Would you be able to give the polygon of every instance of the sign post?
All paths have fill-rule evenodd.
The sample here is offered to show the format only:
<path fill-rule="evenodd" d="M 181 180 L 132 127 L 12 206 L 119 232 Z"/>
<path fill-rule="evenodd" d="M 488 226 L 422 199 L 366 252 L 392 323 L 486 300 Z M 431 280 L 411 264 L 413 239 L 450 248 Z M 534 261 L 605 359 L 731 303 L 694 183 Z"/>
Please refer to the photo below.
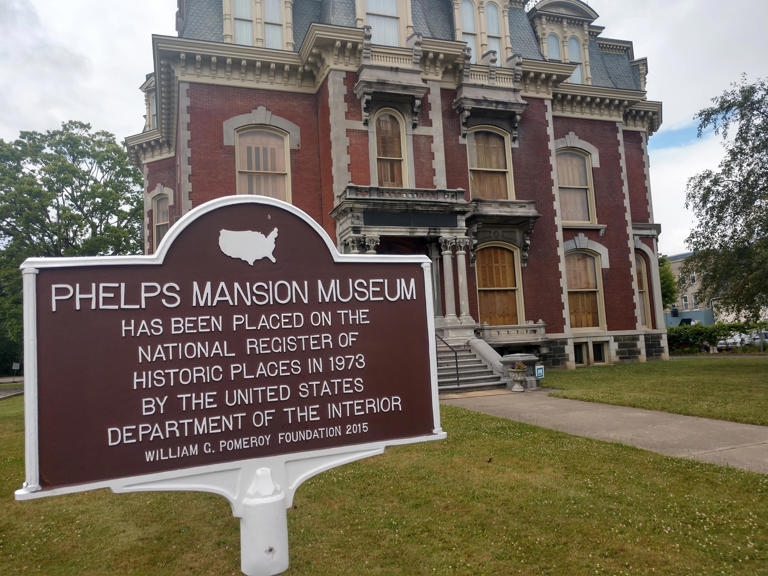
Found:
<path fill-rule="evenodd" d="M 169 232 L 153 256 L 27 260 L 22 266 L 24 276 L 26 481 L 15 497 L 22 500 L 108 487 L 115 492 L 192 489 L 226 496 L 241 524 L 241 569 L 249 576 L 275 575 L 288 569 L 287 510 L 300 483 L 323 470 L 381 453 L 388 446 L 446 438 L 440 426 L 429 258 L 423 256 L 341 255 L 317 222 L 290 204 L 264 197 L 242 196 L 217 199 L 190 211 Z"/>

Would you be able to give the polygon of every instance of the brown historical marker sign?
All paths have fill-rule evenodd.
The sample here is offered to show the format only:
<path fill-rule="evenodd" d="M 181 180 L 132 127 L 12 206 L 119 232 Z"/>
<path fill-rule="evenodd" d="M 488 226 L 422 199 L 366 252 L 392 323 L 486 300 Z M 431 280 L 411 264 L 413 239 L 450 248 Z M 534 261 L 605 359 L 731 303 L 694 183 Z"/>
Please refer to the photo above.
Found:
<path fill-rule="evenodd" d="M 235 469 L 238 462 L 264 464 L 282 483 L 289 503 L 294 489 L 305 477 L 329 466 L 383 450 L 384 445 L 442 438 L 437 403 L 429 260 L 425 257 L 340 255 L 317 223 L 291 205 L 265 198 L 234 197 L 213 201 L 189 213 L 172 229 L 155 256 L 66 259 L 31 259 L 24 263 L 27 391 L 27 483 L 16 495 L 21 499 L 106 486 L 119 490 L 185 487 L 173 480 L 195 475 L 197 488 L 225 494 L 235 503 L 245 496 L 199 479 L 202 475 Z M 323 463 L 293 477 L 282 468 L 286 462 L 323 459 Z"/>

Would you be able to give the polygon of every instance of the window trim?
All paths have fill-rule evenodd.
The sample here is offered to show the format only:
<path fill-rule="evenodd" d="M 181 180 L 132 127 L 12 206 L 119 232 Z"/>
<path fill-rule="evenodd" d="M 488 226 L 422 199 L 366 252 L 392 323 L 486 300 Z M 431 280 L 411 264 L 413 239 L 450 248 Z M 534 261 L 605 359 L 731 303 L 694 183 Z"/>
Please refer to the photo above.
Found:
<path fill-rule="evenodd" d="M 468 129 L 466 137 L 466 144 L 467 164 L 469 183 L 469 193 L 470 201 L 479 198 L 474 198 L 472 194 L 471 180 L 471 172 L 473 169 L 471 165 L 470 146 L 469 142 L 472 134 L 479 132 L 491 132 L 501 136 L 504 140 L 505 155 L 507 168 L 504 172 L 506 173 L 506 181 L 507 195 L 505 200 L 515 200 L 515 195 L 510 134 L 504 130 L 491 125 L 478 125 Z M 494 169 L 490 169 L 474 168 L 477 170 L 500 172 L 502 170 Z M 478 199 L 483 200 L 483 198 Z"/>
<path fill-rule="evenodd" d="M 163 192 L 156 195 L 152 198 L 152 231 L 153 251 L 156 251 L 159 244 L 170 229 L 170 213 L 171 199 L 169 194 Z M 164 200 L 168 202 L 168 219 L 165 221 L 159 221 L 158 216 L 158 202 Z M 167 227 L 162 236 L 158 238 L 158 227 L 164 225 Z"/>
<path fill-rule="evenodd" d="M 411 0 L 394 0 L 397 4 L 397 17 L 398 43 L 392 46 L 400 47 L 405 46 L 410 30 L 412 31 L 411 14 Z M 359 29 L 368 24 L 368 4 L 367 0 L 355 0 L 356 21 L 356 25 Z M 382 15 L 391 18 L 396 18 L 389 15 Z M 388 43 L 381 46 L 390 46 Z M 374 11 L 370 14 L 377 14 Z"/>
<path fill-rule="evenodd" d="M 575 333 L 581 333 L 599 330 L 606 330 L 606 318 L 602 272 L 603 267 L 600 253 L 586 249 L 577 249 L 569 251 L 565 254 L 565 274 L 566 296 L 569 297 L 572 292 L 596 292 L 597 296 L 598 316 L 598 325 L 586 327 L 574 327 L 572 324 L 572 315 L 570 309 L 570 298 L 567 299 L 569 303 L 568 325 L 571 331 Z M 568 272 L 568 257 L 577 254 L 584 254 L 593 258 L 595 266 L 596 286 L 596 290 L 576 289 L 571 289 L 567 282 Z"/>
<path fill-rule="evenodd" d="M 508 15 L 508 3 L 503 0 L 487 1 L 483 0 L 459 0 L 454 3 L 454 25 L 455 41 L 464 42 L 472 49 L 471 64 L 477 64 L 490 65 L 490 62 L 483 60 L 485 53 L 489 51 L 487 13 L 486 8 L 487 4 L 493 4 L 498 8 L 499 22 L 499 35 L 494 37 L 499 39 L 499 50 L 497 54 L 496 67 L 502 67 L 506 61 L 509 50 L 510 37 Z M 467 33 L 475 37 L 474 47 L 464 38 L 464 27 L 463 8 L 465 1 L 473 7 L 474 27 L 474 32 Z"/>
<path fill-rule="evenodd" d="M 525 307 L 523 289 L 522 269 L 520 253 L 520 249 L 512 244 L 506 242 L 496 241 L 491 241 L 480 244 L 474 249 L 475 259 L 475 263 L 477 263 L 477 254 L 484 249 L 493 248 L 501 248 L 510 251 L 513 255 L 516 286 L 514 289 L 517 308 L 517 325 L 525 324 Z M 478 323 L 482 324 L 483 320 L 480 309 L 480 294 L 481 290 L 478 275 L 478 267 L 475 265 L 475 276 L 476 298 L 478 305 Z"/>
<path fill-rule="evenodd" d="M 235 0 L 222 0 L 224 17 L 223 26 L 223 41 L 244 46 L 249 46 L 290 51 L 294 51 L 294 41 L 292 36 L 293 24 L 293 0 L 279 0 L 280 11 L 281 15 L 282 36 L 280 48 L 267 48 L 266 43 L 266 26 L 277 22 L 267 21 L 265 0 L 251 0 L 251 19 L 235 18 Z M 236 43 L 236 21 L 249 21 L 251 26 L 251 43 Z"/>
<path fill-rule="evenodd" d="M 553 32 L 549 32 L 546 37 L 545 45 L 547 54 L 546 55 L 548 60 L 562 61 L 562 50 L 560 37 L 557 33 Z M 550 52 L 550 39 L 554 38 L 555 42 L 554 44 L 557 48 L 557 55 L 552 55 Z"/>
<path fill-rule="evenodd" d="M 653 329 L 653 318 L 651 314 L 650 295 L 649 291 L 650 287 L 648 280 L 649 277 L 647 263 L 644 256 L 636 252 L 635 255 L 635 262 L 637 278 L 637 290 L 639 305 L 645 312 L 646 323 L 638 322 L 642 329 Z M 641 275 L 644 282 L 644 290 L 640 291 L 640 283 Z"/>
<path fill-rule="evenodd" d="M 569 35 L 567 43 L 567 62 L 573 64 L 577 64 L 576 68 L 571 75 L 568 80 L 569 83 L 581 85 L 585 83 L 584 74 L 584 57 L 581 39 L 575 35 Z M 573 60 L 572 43 L 574 40 L 576 44 L 578 52 L 578 60 Z M 574 79 L 578 72 L 578 81 L 574 80 Z"/>
<path fill-rule="evenodd" d="M 556 169 L 558 176 L 558 201 L 562 225 L 566 227 L 569 225 L 597 225 L 596 205 L 594 185 L 592 155 L 587 151 L 582 149 L 571 147 L 563 147 L 556 150 L 555 158 L 556 162 Z M 586 165 L 587 187 L 587 196 L 589 220 L 567 220 L 564 213 L 561 196 L 561 190 L 565 188 L 583 190 L 585 187 L 564 186 L 560 181 L 559 166 L 558 157 L 562 154 L 571 153 L 576 154 L 584 158 Z"/>
<path fill-rule="evenodd" d="M 235 163 L 236 195 L 247 195 L 247 192 L 241 191 L 240 176 L 243 173 L 247 173 L 284 174 L 286 178 L 285 183 L 285 196 L 282 200 L 291 204 L 292 202 L 290 143 L 290 136 L 288 132 L 268 125 L 250 125 L 237 128 L 235 131 Z M 241 168 L 240 141 L 241 136 L 246 133 L 256 131 L 267 132 L 281 136 L 283 139 L 283 150 L 285 157 L 285 173 L 271 171 L 251 171 Z"/>
<path fill-rule="evenodd" d="M 409 140 L 407 134 L 405 116 L 397 109 L 390 107 L 382 107 L 373 114 L 369 123 L 370 128 L 369 133 L 372 162 L 371 171 L 371 182 L 373 186 L 384 187 L 379 181 L 378 174 L 378 164 L 380 156 L 378 154 L 377 124 L 379 117 L 385 114 L 390 114 L 398 121 L 400 132 L 402 184 L 400 188 L 406 188 L 410 187 L 411 177 L 410 149 L 408 145 Z"/>

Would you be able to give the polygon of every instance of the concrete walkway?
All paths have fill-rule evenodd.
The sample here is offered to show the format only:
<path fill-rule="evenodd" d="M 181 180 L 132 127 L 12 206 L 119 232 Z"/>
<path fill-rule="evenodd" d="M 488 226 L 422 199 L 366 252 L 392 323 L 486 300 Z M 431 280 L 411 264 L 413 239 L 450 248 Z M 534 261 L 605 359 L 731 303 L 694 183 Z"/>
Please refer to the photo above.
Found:
<path fill-rule="evenodd" d="M 679 415 L 641 409 L 549 397 L 549 390 L 527 391 L 523 393 L 514 393 L 502 390 L 459 394 L 441 395 L 441 403 L 457 406 L 491 415 L 604 441 L 621 443 L 667 455 L 693 459 L 768 474 L 768 427 Z"/>

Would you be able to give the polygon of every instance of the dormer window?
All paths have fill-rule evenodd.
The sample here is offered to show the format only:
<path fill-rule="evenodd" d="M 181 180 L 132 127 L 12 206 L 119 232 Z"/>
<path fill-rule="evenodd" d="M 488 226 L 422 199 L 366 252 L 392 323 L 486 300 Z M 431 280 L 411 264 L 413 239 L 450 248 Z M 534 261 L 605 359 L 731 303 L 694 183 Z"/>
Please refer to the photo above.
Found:
<path fill-rule="evenodd" d="M 501 28 L 501 21 L 499 7 L 494 3 L 488 3 L 486 7 L 486 14 L 488 49 L 496 52 L 497 56 L 497 65 L 500 65 L 502 58 L 502 48 L 501 39 L 502 35 Z"/>
<path fill-rule="evenodd" d="M 283 16 L 281 6 L 281 0 L 264 0 L 264 23 L 265 33 L 264 37 L 265 43 L 265 47 L 275 49 L 283 49 Z"/>
<path fill-rule="evenodd" d="M 258 46 L 272 49 L 293 50 L 293 42 L 289 31 L 292 18 L 292 2 L 284 2 L 280 0 L 224 0 L 225 8 L 225 27 L 224 40 L 247 46 Z M 227 10 L 227 6 L 231 7 L 231 12 Z"/>
<path fill-rule="evenodd" d="M 399 46 L 399 25 L 398 0 L 367 0 L 367 24 L 371 26 L 372 38 L 372 43 L 382 45 Z"/>
<path fill-rule="evenodd" d="M 582 82 L 582 68 L 581 45 L 578 38 L 571 36 L 568 41 L 568 59 L 570 63 L 577 64 L 576 68 L 569 79 L 570 83 L 581 84 Z"/>
<path fill-rule="evenodd" d="M 550 60 L 561 60 L 560 45 L 560 39 L 555 33 L 550 33 L 547 37 L 547 55 Z"/>
<path fill-rule="evenodd" d="M 463 0 L 461 9 L 462 25 L 462 40 L 466 42 L 471 51 L 471 64 L 477 64 L 477 54 L 479 51 L 477 44 L 477 33 L 475 21 L 475 8 L 473 3 L 469 0 Z"/>
<path fill-rule="evenodd" d="M 243 45 L 253 45 L 253 8 L 251 0 L 234 0 L 234 39 L 235 43 Z"/>

